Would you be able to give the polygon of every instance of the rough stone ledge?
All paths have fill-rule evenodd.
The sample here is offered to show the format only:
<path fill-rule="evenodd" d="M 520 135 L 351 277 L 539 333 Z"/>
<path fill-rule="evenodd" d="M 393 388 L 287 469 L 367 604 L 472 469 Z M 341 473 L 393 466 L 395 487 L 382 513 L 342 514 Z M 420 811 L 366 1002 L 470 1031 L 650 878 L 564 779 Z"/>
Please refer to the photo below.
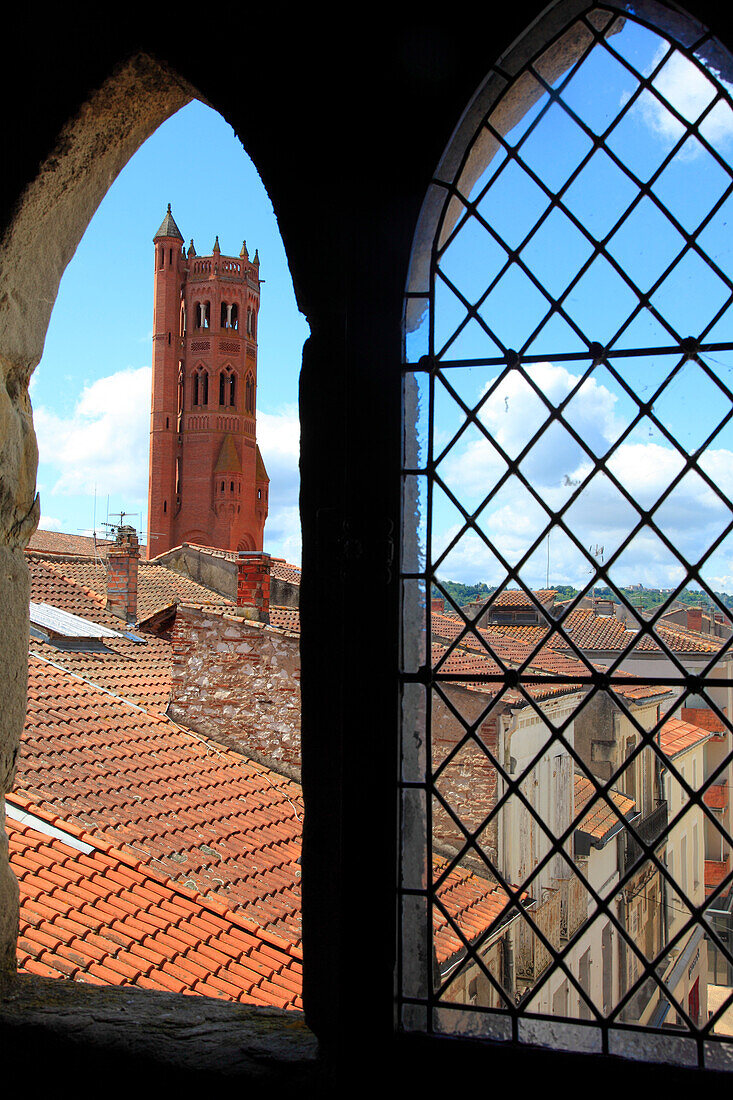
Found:
<path fill-rule="evenodd" d="M 317 1040 L 307 1027 L 302 1013 L 139 989 L 85 985 L 81 983 L 22 975 L 9 978 L 0 986 L 0 1046 L 13 1053 L 15 1064 L 24 1066 L 35 1084 L 45 1079 L 77 1084 L 104 1067 L 104 1080 L 113 1081 L 115 1070 L 128 1077 L 131 1063 L 143 1071 L 145 1090 L 154 1079 L 171 1083 L 172 1078 L 183 1078 L 189 1085 L 200 1078 L 231 1078 L 269 1084 L 295 1082 L 317 1086 L 328 1081 L 318 1057 Z"/>

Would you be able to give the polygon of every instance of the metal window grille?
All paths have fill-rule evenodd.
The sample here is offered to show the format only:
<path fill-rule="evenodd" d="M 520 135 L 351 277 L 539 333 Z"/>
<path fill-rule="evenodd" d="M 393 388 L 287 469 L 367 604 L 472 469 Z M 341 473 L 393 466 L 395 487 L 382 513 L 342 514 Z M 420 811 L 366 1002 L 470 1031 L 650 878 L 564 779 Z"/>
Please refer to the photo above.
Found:
<path fill-rule="evenodd" d="M 705 28 L 680 13 L 642 3 L 555 7 L 494 69 L 462 120 L 425 199 L 406 299 L 404 387 L 402 716 L 399 1024 L 407 1029 L 467 1034 L 720 1068 L 733 1067 L 733 1049 L 720 1028 L 733 996 L 719 976 L 732 973 L 730 781 L 733 636 L 714 572 L 733 548 L 733 510 L 726 478 L 733 470 L 733 229 L 732 58 Z M 646 611 L 635 603 L 628 572 L 647 554 L 667 582 L 660 603 Z M 465 607 L 447 582 L 472 559 L 492 575 L 490 589 Z M 565 604 L 553 597 L 550 553 L 575 579 L 575 592 Z M 667 617 L 693 588 L 705 606 L 691 628 Z M 565 473 L 548 468 L 563 453 L 577 456 Z M 633 462 L 650 465 L 645 481 Z"/>

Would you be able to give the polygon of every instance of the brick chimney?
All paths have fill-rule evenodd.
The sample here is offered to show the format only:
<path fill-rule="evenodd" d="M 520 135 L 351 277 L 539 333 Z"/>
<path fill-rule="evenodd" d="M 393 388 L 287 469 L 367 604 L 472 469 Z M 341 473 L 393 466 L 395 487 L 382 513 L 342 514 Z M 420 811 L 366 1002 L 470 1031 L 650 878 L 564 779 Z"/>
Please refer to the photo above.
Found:
<path fill-rule="evenodd" d="M 687 608 L 687 629 L 692 631 L 701 632 L 703 631 L 702 608 Z"/>
<path fill-rule="evenodd" d="M 242 551 L 237 554 L 238 575 L 237 580 L 237 607 L 244 609 L 244 618 L 269 623 L 271 555 L 259 551 Z"/>
<path fill-rule="evenodd" d="M 443 598 L 437 597 L 431 597 L 431 612 L 434 614 L 444 614 L 444 602 Z"/>
<path fill-rule="evenodd" d="M 135 528 L 128 526 L 121 526 L 118 531 L 115 543 L 109 548 L 107 562 L 107 589 L 106 608 L 113 614 L 128 622 L 137 621 L 137 586 L 138 578 L 139 546 Z"/>

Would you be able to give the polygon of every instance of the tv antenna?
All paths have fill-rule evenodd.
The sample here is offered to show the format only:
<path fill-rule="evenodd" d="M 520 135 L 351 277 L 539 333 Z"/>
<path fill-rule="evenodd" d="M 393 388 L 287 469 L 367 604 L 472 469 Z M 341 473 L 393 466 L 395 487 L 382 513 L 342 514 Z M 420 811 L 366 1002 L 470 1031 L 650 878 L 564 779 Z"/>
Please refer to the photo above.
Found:
<path fill-rule="evenodd" d="M 589 547 L 589 551 L 599 564 L 603 564 L 605 550 L 604 546 L 596 544 L 597 545 Z M 596 568 L 591 567 L 588 572 L 595 577 L 593 585 L 593 600 L 596 601 L 596 584 L 598 572 Z"/>

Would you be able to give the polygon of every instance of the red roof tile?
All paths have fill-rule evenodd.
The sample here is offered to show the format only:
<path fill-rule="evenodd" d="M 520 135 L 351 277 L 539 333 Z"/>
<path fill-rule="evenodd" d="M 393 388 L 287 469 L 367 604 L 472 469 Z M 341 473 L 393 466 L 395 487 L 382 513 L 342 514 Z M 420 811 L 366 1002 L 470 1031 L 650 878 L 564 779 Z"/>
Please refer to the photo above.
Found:
<path fill-rule="evenodd" d="M 8 817 L 7 824 L 11 865 L 18 879 L 20 898 L 20 932 L 17 955 L 19 970 L 45 976 L 166 990 L 195 995 L 209 994 L 214 990 L 228 999 L 256 1005 L 274 1004 L 282 1008 L 300 1008 L 301 960 L 299 949 L 285 947 L 282 941 L 247 923 L 237 914 L 195 892 L 191 894 L 163 876 L 152 883 L 162 897 L 165 911 L 150 905 L 145 888 L 151 873 L 128 862 L 124 852 L 95 848 L 86 856 L 64 841 Z M 77 921 L 62 920 L 52 906 L 40 906 L 34 898 L 24 857 L 30 854 L 53 874 L 59 885 L 49 887 L 49 900 L 62 893 L 64 885 L 84 883 L 87 899 Z M 114 897 L 121 915 L 116 924 L 111 923 L 107 899 Z M 245 938 L 232 947 L 232 931 L 241 931 Z M 93 834 L 84 834 L 85 843 L 95 843 Z M 131 889 L 121 890 L 120 879 L 126 881 Z"/>
<path fill-rule="evenodd" d="M 680 720 L 676 718 L 670 718 L 660 727 L 659 738 L 659 744 L 664 755 L 671 758 L 711 738 L 711 731 L 702 728 Z"/>
<path fill-rule="evenodd" d="M 32 803 L 105 837 L 174 879 L 206 893 L 222 895 L 229 905 L 260 926 L 279 932 L 289 943 L 300 940 L 300 844 L 303 807 L 301 789 L 294 783 L 167 720 L 137 707 L 33 656 L 29 664 L 28 708 L 15 788 Z"/>
<path fill-rule="evenodd" d="M 234 607 L 234 602 L 214 591 L 155 562 L 140 561 L 138 571 L 137 605 L 138 621 L 142 622 L 168 607 L 182 601 L 208 605 L 224 609 Z M 46 557 L 36 554 L 28 554 L 29 564 L 33 561 L 40 563 L 57 577 L 73 582 L 87 593 L 96 596 L 102 606 L 106 604 L 107 581 L 106 564 L 89 557 Z"/>
<path fill-rule="evenodd" d="M 603 840 L 606 836 L 634 811 L 635 801 L 617 790 L 609 790 L 608 796 L 616 810 L 612 808 L 604 798 L 598 797 L 593 801 L 598 788 L 582 773 L 576 772 L 574 778 L 574 807 L 576 815 L 582 812 L 585 806 L 591 806 L 575 827 L 599 840 Z"/>

